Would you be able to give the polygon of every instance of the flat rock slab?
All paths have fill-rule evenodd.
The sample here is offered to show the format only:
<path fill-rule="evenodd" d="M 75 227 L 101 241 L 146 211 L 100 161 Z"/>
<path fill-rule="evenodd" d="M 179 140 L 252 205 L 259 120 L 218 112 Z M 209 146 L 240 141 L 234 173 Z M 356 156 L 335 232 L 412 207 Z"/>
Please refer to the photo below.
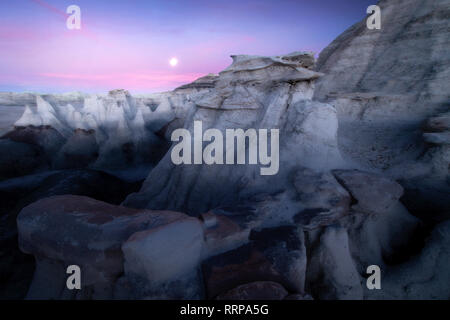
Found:
<path fill-rule="evenodd" d="M 357 203 L 351 207 L 356 211 L 358 211 L 375 214 L 384 212 L 398 201 L 403 194 L 403 188 L 397 182 L 379 175 L 369 173 L 356 170 L 335 170 L 333 172 L 338 180 L 349 192 L 357 202 Z"/>

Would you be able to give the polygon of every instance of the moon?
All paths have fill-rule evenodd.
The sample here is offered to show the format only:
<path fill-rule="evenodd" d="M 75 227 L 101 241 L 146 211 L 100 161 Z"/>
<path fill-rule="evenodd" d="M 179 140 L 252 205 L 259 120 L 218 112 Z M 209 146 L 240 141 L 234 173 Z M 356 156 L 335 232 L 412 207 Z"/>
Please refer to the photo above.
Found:
<path fill-rule="evenodd" d="M 173 67 L 177 66 L 178 62 L 178 59 L 175 57 L 174 57 L 169 60 L 169 64 Z"/>

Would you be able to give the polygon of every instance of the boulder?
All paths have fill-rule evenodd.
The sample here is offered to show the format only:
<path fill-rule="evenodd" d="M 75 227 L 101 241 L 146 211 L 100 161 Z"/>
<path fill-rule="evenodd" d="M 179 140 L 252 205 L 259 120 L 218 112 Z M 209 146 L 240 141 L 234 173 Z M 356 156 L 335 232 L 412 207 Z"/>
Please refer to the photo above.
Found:
<path fill-rule="evenodd" d="M 393 205 L 398 202 L 399 198 L 403 195 L 403 188 L 397 183 L 388 178 L 378 175 L 356 170 L 337 170 L 333 172 L 339 182 L 349 191 L 356 203 L 352 205 L 352 210 L 370 213 L 380 213 L 389 209 Z"/>
<path fill-rule="evenodd" d="M 125 195 L 139 187 L 139 184 L 125 182 L 106 173 L 93 170 L 81 170 L 53 171 L 48 171 L 7 180 L 0 182 L 0 214 L 1 218 L 0 225 L 0 251 L 8 259 L 2 259 L 0 271 L 0 276 L 3 281 L 0 292 L 0 296 L 6 296 L 13 291 L 16 298 L 21 299 L 26 295 L 32 277 L 35 264 L 33 258 L 24 254 L 19 250 L 17 240 L 17 225 L 16 221 L 18 213 L 26 206 L 46 197 L 69 194 L 88 196 L 95 199 L 115 204 L 119 204 L 124 199 Z"/>
<path fill-rule="evenodd" d="M 82 272 L 82 290 L 77 294 L 86 297 L 103 299 L 112 298 L 114 286 L 117 279 L 124 271 L 123 262 L 122 244 L 135 232 L 159 227 L 187 217 L 182 213 L 131 209 L 112 205 L 85 197 L 67 195 L 47 198 L 34 203 L 23 209 L 17 219 L 19 235 L 19 244 L 22 251 L 35 256 L 37 264 L 36 271 L 27 298 L 32 299 L 60 299 L 64 288 L 67 276 L 64 272 L 69 265 L 78 265 Z M 56 287 L 49 291 L 41 286 L 50 282 Z"/>

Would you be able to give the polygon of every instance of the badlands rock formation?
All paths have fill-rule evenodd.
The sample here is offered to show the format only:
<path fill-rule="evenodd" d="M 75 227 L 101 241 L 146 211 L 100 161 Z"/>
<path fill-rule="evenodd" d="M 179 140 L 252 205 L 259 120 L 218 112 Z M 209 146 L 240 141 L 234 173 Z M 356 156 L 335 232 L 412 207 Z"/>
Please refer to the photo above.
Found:
<path fill-rule="evenodd" d="M 450 158 L 448 113 L 450 106 L 450 65 L 448 54 L 450 43 L 449 30 L 450 4 L 448 0 L 425 1 L 419 0 L 405 0 L 395 1 L 383 0 L 379 2 L 382 13 L 382 30 L 368 30 L 364 20 L 356 24 L 341 35 L 321 53 L 317 63 L 316 70 L 325 74 L 318 82 L 314 98 L 335 105 L 339 118 L 339 146 L 344 158 L 355 163 L 357 167 L 369 170 L 383 171 L 388 175 L 399 180 L 406 189 L 405 204 L 417 214 L 434 221 L 437 216 L 439 221 L 450 218 L 450 187 L 448 182 Z M 426 214 L 427 208 L 433 208 L 433 214 Z"/>
<path fill-rule="evenodd" d="M 179 220 L 188 222 L 190 218 L 182 213 L 141 211 L 114 206 L 88 198 L 72 196 L 48 197 L 23 209 L 18 219 L 20 238 L 19 245 L 23 251 L 34 255 L 37 263 L 34 277 L 27 298 L 54 299 L 69 298 L 76 293 L 83 298 L 104 299 L 113 297 L 115 284 L 120 275 L 125 272 L 125 277 L 131 274 L 146 276 L 145 271 L 157 268 L 170 274 L 170 267 L 183 267 L 180 263 L 173 265 L 173 258 L 164 254 L 156 259 L 150 259 L 143 264 L 138 261 L 147 258 L 144 256 L 136 257 L 133 253 L 138 238 L 142 240 L 155 241 L 155 235 L 146 237 L 135 232 L 147 229 L 156 229 L 164 225 L 172 225 Z M 67 290 L 65 272 L 67 265 L 77 264 L 83 271 L 82 290 L 78 292 Z M 160 240 L 167 239 L 166 243 L 158 242 L 153 245 L 159 250 L 171 252 L 177 260 L 189 257 L 190 251 L 185 251 L 185 255 L 180 255 L 184 250 L 173 252 L 172 250 L 178 250 L 181 243 L 170 238 L 170 233 Z M 185 229 L 183 233 L 173 233 L 172 236 L 190 237 Z M 43 216 L 35 213 L 45 211 Z M 185 241 L 186 245 L 191 245 L 191 241 Z M 133 233 L 135 235 L 124 244 Z M 53 241 L 60 238 L 58 242 Z"/>
<path fill-rule="evenodd" d="M 396 1 L 382 0 L 378 3 L 382 12 L 382 30 L 368 30 L 364 20 L 356 24 L 341 35 L 321 53 L 315 70 L 325 74 L 317 83 L 315 99 L 332 104 L 336 107 L 339 120 L 338 144 L 344 158 L 354 164 L 358 168 L 383 173 L 401 183 L 405 191 L 401 200 L 410 212 L 421 219 L 425 230 L 430 230 L 437 224 L 450 218 L 450 159 L 448 114 L 450 106 L 450 64 L 448 58 L 448 51 L 450 47 L 450 2 L 446 0 L 428 1 Z M 448 297 L 448 290 L 436 282 L 426 280 L 428 276 L 446 281 L 450 273 L 440 268 L 440 258 L 448 262 L 445 246 L 445 237 L 437 237 L 436 233 L 442 234 L 443 227 L 436 227 L 437 231 L 423 231 L 422 237 L 430 239 L 408 246 L 423 248 L 423 255 L 408 263 L 394 268 L 389 272 L 388 289 L 378 292 L 366 292 L 371 296 L 390 298 L 427 298 Z M 372 233 L 368 229 L 360 233 L 367 237 Z M 383 233 L 388 234 L 387 224 L 383 223 Z M 372 230 L 382 230 L 372 226 Z M 352 234 L 354 228 L 348 227 Z"/>
<path fill-rule="evenodd" d="M 139 193 L 130 196 L 124 204 L 133 207 L 157 208 L 161 207 L 195 214 L 199 214 L 215 207 L 240 203 L 239 197 L 248 197 L 250 192 L 261 193 L 258 189 L 264 189 L 264 195 L 268 196 L 285 191 L 289 176 L 295 171 L 295 167 L 303 165 L 316 170 L 324 170 L 345 167 L 337 145 L 337 118 L 335 109 L 330 105 L 311 101 L 314 90 L 314 81 L 321 75 L 311 70 L 313 58 L 310 53 L 295 53 L 279 57 L 233 56 L 233 64 L 218 75 L 214 89 L 195 100 L 195 106 L 185 119 L 184 126 L 193 134 L 193 121 L 202 121 L 203 129 L 214 128 L 220 130 L 224 136 L 227 128 L 256 129 L 280 129 L 280 171 L 276 177 L 265 178 L 259 176 L 259 168 L 240 165 L 212 166 L 205 165 L 177 166 L 173 164 L 169 151 L 150 174 Z M 276 209 L 272 208 L 268 215 L 272 215 Z M 298 204 L 292 204 L 297 207 L 291 210 L 298 210 Z M 286 215 L 295 214 L 287 211 Z"/>
<path fill-rule="evenodd" d="M 71 104 L 63 105 L 57 104 L 41 96 L 36 96 L 37 108 L 27 106 L 23 115 L 15 124 L 15 129 L 3 137 L 15 142 L 23 142 L 38 147 L 47 158 L 47 166 L 58 169 L 89 166 L 95 168 L 117 168 L 144 163 L 153 163 L 159 160 L 165 150 L 165 141 L 160 132 L 172 121 L 181 116 L 180 113 L 188 109 L 185 95 L 170 97 L 156 94 L 154 99 L 135 99 L 127 92 L 123 90 L 112 91 L 106 96 L 93 95 L 85 98 L 81 106 L 76 107 Z M 49 139 L 42 138 L 46 135 L 52 135 Z M 168 100 L 175 101 L 175 106 Z"/>
<path fill-rule="evenodd" d="M 450 299 L 448 237 L 450 195 L 448 191 L 449 73 L 448 57 L 449 39 L 448 18 L 450 10 L 448 1 L 402 1 L 382 0 L 383 30 L 367 30 L 363 21 L 349 29 L 322 52 L 316 66 L 312 53 L 305 52 L 273 57 L 233 55 L 233 64 L 218 75 L 211 74 L 171 92 L 135 97 L 122 90 L 84 97 L 81 103 L 62 104 L 49 97 L 37 97 L 36 107 L 30 105 L 14 129 L 0 140 L 1 155 L 1 192 L 12 199 L 30 188 L 34 196 L 18 205 L 6 202 L 3 211 L 11 222 L 17 217 L 19 248 L 36 259 L 36 268 L 27 298 L 86 299 L 106 298 L 125 299 L 312 299 Z M 194 121 L 202 121 L 204 129 L 280 129 L 279 172 L 272 176 L 262 176 L 256 165 L 174 165 L 171 159 L 171 132 L 182 127 L 194 135 Z M 139 191 L 129 194 L 135 185 L 93 170 L 121 169 L 121 177 L 130 175 L 124 168 L 155 164 Z M 82 291 L 65 290 L 65 269 L 74 263 L 83 270 Z M 367 269 L 372 264 L 382 268 L 381 290 L 369 290 L 366 285 Z M 70 187 L 73 180 L 76 185 L 96 186 L 87 194 Z M 25 257 L 5 265 L 10 280 L 13 268 Z M 102 193 L 94 192 L 106 185 L 122 187 Z M 92 178 L 78 182 L 73 176 L 83 173 Z M 2 245 L 3 249 L 15 239 L 13 231 Z M 58 183 L 56 174 L 68 183 Z M 79 174 L 70 169 L 80 165 Z M 62 171 L 48 173 L 49 168 Z"/>
<path fill-rule="evenodd" d="M 33 275 L 34 267 L 33 258 L 22 253 L 19 249 L 17 241 L 17 215 L 23 208 L 41 199 L 53 196 L 70 194 L 71 195 L 81 195 L 115 204 L 119 204 L 129 192 L 136 191 L 139 187 L 140 183 L 129 183 L 106 173 L 88 169 L 76 169 L 72 170 L 50 171 L 7 180 L 0 182 L 0 211 L 2 219 L 0 225 L 0 252 L 1 256 L 0 263 L 1 280 L 0 295 L 1 299 L 22 299 L 26 293 Z"/>

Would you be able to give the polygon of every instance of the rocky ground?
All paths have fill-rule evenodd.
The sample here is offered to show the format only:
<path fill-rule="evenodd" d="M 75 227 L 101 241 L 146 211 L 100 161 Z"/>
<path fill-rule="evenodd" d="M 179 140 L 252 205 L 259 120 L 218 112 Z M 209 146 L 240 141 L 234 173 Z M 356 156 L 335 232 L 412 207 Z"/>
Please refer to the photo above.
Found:
<path fill-rule="evenodd" d="M 450 1 L 400 1 L 382 0 L 383 30 L 367 30 L 364 20 L 349 29 L 320 54 L 317 64 L 312 53 L 300 52 L 274 57 L 234 55 L 232 65 L 217 75 L 211 74 L 170 92 L 134 97 L 124 90 L 116 90 L 104 95 L 62 95 L 0 94 L 0 105 L 27 105 L 23 114 L 0 140 L 0 289 L 0 298 L 57 299 L 274 299 L 278 300 L 343 299 L 450 299 L 450 178 L 449 64 Z M 280 129 L 280 170 L 276 176 L 261 176 L 257 165 L 174 165 L 170 158 L 172 130 L 183 127 L 193 133 L 193 122 L 201 119 L 204 128 Z M 82 267 L 82 290 L 71 291 L 66 288 L 66 267 L 74 264 Z M 367 266 L 380 266 L 382 290 L 369 290 L 366 285 Z"/>

